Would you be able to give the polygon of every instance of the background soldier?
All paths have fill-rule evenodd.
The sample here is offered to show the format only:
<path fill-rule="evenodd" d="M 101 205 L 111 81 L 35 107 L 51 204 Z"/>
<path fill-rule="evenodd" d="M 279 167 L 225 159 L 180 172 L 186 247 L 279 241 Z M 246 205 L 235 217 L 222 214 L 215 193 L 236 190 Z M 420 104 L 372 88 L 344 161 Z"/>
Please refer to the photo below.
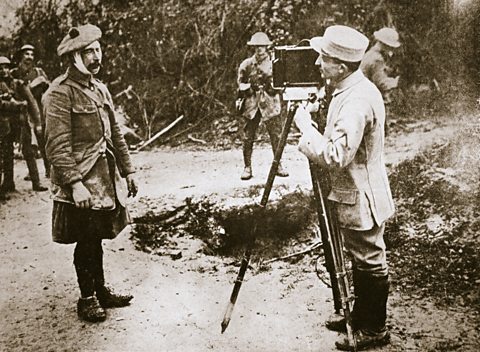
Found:
<path fill-rule="evenodd" d="M 6 192 L 14 189 L 13 178 L 13 156 L 14 152 L 13 148 L 14 140 L 14 126 L 18 121 L 20 113 L 26 111 L 28 104 L 24 101 L 18 101 L 14 99 L 6 82 L 9 78 L 10 65 L 11 63 L 7 57 L 1 55 L 0 60 L 0 145 L 0 200 L 6 200 Z"/>
<path fill-rule="evenodd" d="M 327 116 L 327 123 L 323 136 L 312 125 L 310 114 L 302 107 L 298 108 L 295 118 L 296 123 L 302 134 L 298 148 L 312 161 L 328 169 L 331 182 L 331 190 L 328 196 L 330 206 L 335 207 L 346 250 L 350 253 L 353 259 L 353 284 L 356 298 L 352 314 L 352 319 L 359 350 L 388 343 L 389 333 L 386 327 L 386 308 L 389 288 L 384 235 L 385 222 L 395 211 L 383 157 L 385 112 L 383 100 L 380 91 L 363 74 L 359 67 L 368 44 L 368 39 L 362 34 L 352 28 L 344 26 L 327 27 L 323 38 L 315 38 L 311 40 L 312 47 L 320 54 L 316 64 L 321 64 L 321 72 L 334 89 Z M 328 321 L 327 328 L 338 331 L 346 331 L 345 319 Z M 346 340 L 336 344 L 340 350 L 353 350 L 353 346 Z"/>
<path fill-rule="evenodd" d="M 398 87 L 399 76 L 394 77 L 390 77 L 391 68 L 387 63 L 387 59 L 392 57 L 395 49 L 399 48 L 401 44 L 399 40 L 399 36 L 396 30 L 392 28 L 384 27 L 374 33 L 375 43 L 366 53 L 361 63 L 361 68 L 366 77 L 375 84 L 382 94 L 386 103 L 390 102 L 389 92 Z"/>
<path fill-rule="evenodd" d="M 276 90 L 272 87 L 272 63 L 267 48 L 272 43 L 264 32 L 256 32 L 246 44 L 255 48 L 255 54 L 242 62 L 238 71 L 238 81 L 240 95 L 244 99 L 241 111 L 245 119 L 243 152 L 244 160 L 244 169 L 241 179 L 246 180 L 252 178 L 252 169 L 251 160 L 255 135 L 261 121 L 264 121 L 269 134 L 272 147 L 274 154 L 278 144 L 281 132 L 281 124 L 280 119 L 281 107 L 280 96 Z M 277 175 L 283 177 L 287 177 L 288 173 L 284 171 L 281 164 L 278 165 Z"/>
<path fill-rule="evenodd" d="M 84 320 L 94 322 L 106 320 L 105 308 L 127 306 L 134 296 L 114 294 L 105 284 L 103 261 L 102 239 L 113 239 L 130 222 L 126 205 L 127 195 L 122 177 L 127 179 L 128 196 L 136 196 L 137 187 L 133 177 L 134 170 L 128 153 L 128 149 L 115 118 L 112 98 L 106 86 L 94 77 L 100 70 L 102 57 L 102 53 L 99 41 L 102 33 L 98 27 L 89 24 L 71 28 L 58 47 L 57 53 L 70 63 L 65 74 L 54 80 L 44 96 L 44 105 L 46 120 L 46 152 L 52 167 L 51 181 L 54 196 L 52 233 L 54 241 L 60 243 L 76 243 L 74 254 L 74 262 L 81 294 L 77 307 L 78 316 Z"/>
<path fill-rule="evenodd" d="M 45 121 L 43 114 L 43 109 L 41 103 L 42 96 L 47 89 L 50 83 L 46 74 L 43 69 L 34 65 L 35 60 L 34 51 L 34 46 L 27 44 L 22 46 L 18 54 L 19 56 L 19 61 L 18 66 L 11 71 L 12 76 L 23 81 L 28 84 L 36 100 L 40 110 L 41 124 L 41 131 L 34 130 L 38 145 L 44 164 L 46 177 L 49 177 L 50 169 L 48 161 L 45 155 L 45 143 L 44 139 Z"/>
<path fill-rule="evenodd" d="M 2 57 L 2 73 L 0 79 L 0 93 L 5 101 L 22 101 L 22 106 L 27 107 L 10 112 L 8 119 L 9 130 L 10 132 L 6 134 L 3 145 L 3 175 L 4 177 L 1 188 L 3 193 L 11 192 L 15 190 L 14 177 L 14 153 L 13 142 L 21 135 L 22 148 L 22 152 L 27 164 L 28 169 L 31 176 L 32 188 L 35 191 L 45 191 L 49 188 L 44 187 L 40 182 L 35 156 L 31 147 L 31 130 L 27 115 L 30 115 L 35 129 L 40 131 L 40 114 L 38 106 L 28 86 L 22 81 L 13 78 L 9 71 L 10 62 L 7 57 Z"/>

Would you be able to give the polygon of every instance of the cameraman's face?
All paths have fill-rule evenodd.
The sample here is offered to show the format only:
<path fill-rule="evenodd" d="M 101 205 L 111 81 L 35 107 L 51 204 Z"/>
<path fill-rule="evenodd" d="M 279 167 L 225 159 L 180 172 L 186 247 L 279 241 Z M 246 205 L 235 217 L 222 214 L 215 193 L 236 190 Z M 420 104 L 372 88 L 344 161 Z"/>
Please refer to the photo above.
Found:
<path fill-rule="evenodd" d="M 320 71 L 323 77 L 330 80 L 334 82 L 338 81 L 343 75 L 344 69 L 343 65 L 337 59 L 324 55 L 320 54 L 315 64 L 320 66 Z"/>

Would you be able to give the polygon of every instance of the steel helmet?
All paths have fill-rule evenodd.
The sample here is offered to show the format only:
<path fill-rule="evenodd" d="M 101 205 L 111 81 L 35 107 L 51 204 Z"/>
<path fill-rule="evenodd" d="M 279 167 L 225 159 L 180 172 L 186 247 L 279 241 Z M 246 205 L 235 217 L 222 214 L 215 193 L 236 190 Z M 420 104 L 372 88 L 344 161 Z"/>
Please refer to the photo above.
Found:
<path fill-rule="evenodd" d="M 272 44 L 273 44 L 268 37 L 264 32 L 258 32 L 254 34 L 253 34 L 249 42 L 247 42 L 247 45 L 254 46 L 268 46 Z"/>
<path fill-rule="evenodd" d="M 11 64 L 10 60 L 6 57 L 4 56 L 0 56 L 0 65 L 4 65 L 5 64 L 9 65 Z"/>
<path fill-rule="evenodd" d="M 394 48 L 398 48 L 401 44 L 399 40 L 399 35 L 397 31 L 395 29 L 387 27 L 384 27 L 379 30 L 374 32 L 374 36 L 377 40 L 390 47 Z"/>

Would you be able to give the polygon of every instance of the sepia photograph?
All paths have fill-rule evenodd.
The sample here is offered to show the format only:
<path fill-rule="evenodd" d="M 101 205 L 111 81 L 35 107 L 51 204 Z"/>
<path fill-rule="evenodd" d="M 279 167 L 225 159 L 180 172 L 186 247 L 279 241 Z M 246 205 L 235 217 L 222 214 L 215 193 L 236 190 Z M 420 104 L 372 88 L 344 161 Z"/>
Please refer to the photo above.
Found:
<path fill-rule="evenodd" d="M 11 352 L 331 352 L 335 351 L 420 352 L 480 352 L 480 0 L 0 0 L 0 316 L 0 351 Z"/>

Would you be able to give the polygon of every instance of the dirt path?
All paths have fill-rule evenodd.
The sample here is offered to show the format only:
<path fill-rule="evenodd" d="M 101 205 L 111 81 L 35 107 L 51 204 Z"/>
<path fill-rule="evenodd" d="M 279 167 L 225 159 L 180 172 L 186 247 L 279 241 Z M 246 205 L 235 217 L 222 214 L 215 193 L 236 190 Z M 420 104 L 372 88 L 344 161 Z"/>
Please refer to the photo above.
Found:
<path fill-rule="evenodd" d="M 282 262 L 274 263 L 270 271 L 247 276 L 229 328 L 224 335 L 220 334 L 220 324 L 237 270 L 227 258 L 212 257 L 197 253 L 200 244 L 196 240 L 185 238 L 178 246 L 183 255 L 179 261 L 135 251 L 126 229 L 117 240 L 105 242 L 106 277 L 112 286 L 132 293 L 135 297 L 132 305 L 123 309 L 109 310 L 107 321 L 100 324 L 82 323 L 76 317 L 76 301 L 79 295 L 72 263 L 73 247 L 52 243 L 50 236 L 51 201 L 48 194 L 32 193 L 22 177 L 26 174 L 24 162 L 17 162 L 17 191 L 7 203 L 0 204 L 0 246 L 2 264 L 0 268 L 0 313 L 2 317 L 0 336 L 0 350 L 5 351 L 322 351 L 334 351 L 334 341 L 340 337 L 324 328 L 323 323 L 331 311 L 330 290 L 316 278 L 313 266 L 306 260 L 293 264 Z M 174 206 L 186 198 L 207 196 L 218 201 L 240 201 L 243 194 L 251 185 L 263 185 L 271 160 L 271 150 L 259 146 L 254 153 L 254 178 L 247 182 L 240 181 L 241 150 L 226 151 L 162 149 L 132 155 L 138 167 L 141 191 L 132 207 L 134 214 L 144 213 L 147 200 L 156 200 L 159 207 Z M 393 344 L 380 351 L 434 351 L 439 342 L 446 344 L 462 335 L 468 341 L 472 327 L 464 324 L 465 312 L 439 310 L 424 302 L 417 302 L 409 308 L 396 291 L 390 301 L 390 321 L 393 333 Z M 388 139 L 387 162 L 395 163 L 405 157 L 413 156 L 418 149 L 447 137 L 452 131 L 451 126 L 419 126 L 407 135 Z M 276 180 L 275 193 L 279 195 L 299 187 L 309 189 L 310 181 L 306 169 L 306 161 L 292 145 L 285 150 L 284 164 L 291 174 L 289 178 Z"/>

